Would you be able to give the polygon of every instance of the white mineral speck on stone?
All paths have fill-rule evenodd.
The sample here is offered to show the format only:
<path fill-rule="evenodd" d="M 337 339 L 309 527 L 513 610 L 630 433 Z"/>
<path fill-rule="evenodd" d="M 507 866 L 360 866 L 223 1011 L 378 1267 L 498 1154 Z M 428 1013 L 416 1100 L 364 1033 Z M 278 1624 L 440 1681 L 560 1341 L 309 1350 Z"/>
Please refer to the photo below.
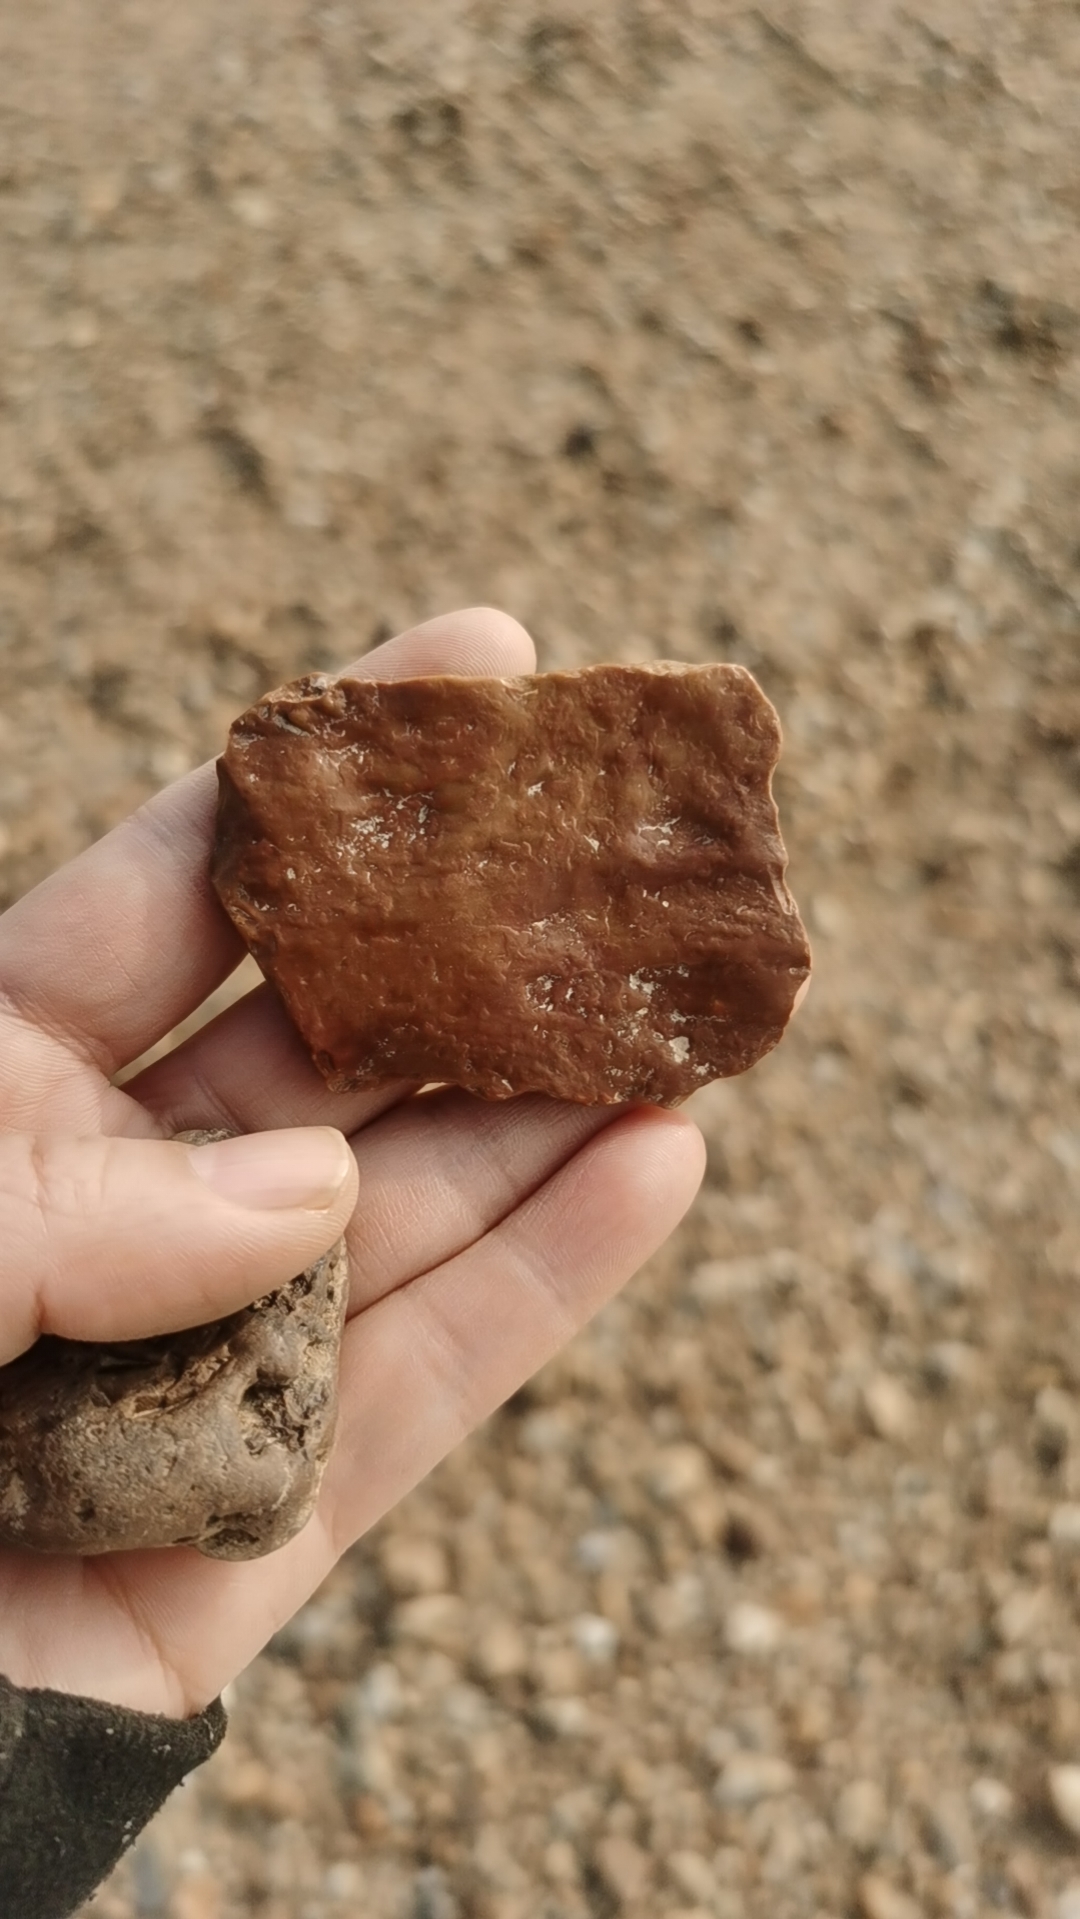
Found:
<path fill-rule="evenodd" d="M 683 1035 L 668 1042 L 669 1049 L 675 1061 L 682 1064 L 688 1057 L 690 1050 L 690 1040 Z"/>

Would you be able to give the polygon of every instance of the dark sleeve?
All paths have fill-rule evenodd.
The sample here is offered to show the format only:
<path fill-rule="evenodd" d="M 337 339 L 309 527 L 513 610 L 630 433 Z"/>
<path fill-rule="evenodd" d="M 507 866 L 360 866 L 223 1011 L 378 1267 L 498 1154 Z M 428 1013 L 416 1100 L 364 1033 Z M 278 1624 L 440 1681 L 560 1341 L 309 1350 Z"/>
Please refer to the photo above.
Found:
<path fill-rule="evenodd" d="M 196 1717 L 182 1722 L 47 1690 L 22 1690 L 0 1676 L 0 1919 L 66 1919 L 96 1888 L 185 1775 L 213 1754 L 225 1734 L 226 1716 L 219 1700 Z"/>

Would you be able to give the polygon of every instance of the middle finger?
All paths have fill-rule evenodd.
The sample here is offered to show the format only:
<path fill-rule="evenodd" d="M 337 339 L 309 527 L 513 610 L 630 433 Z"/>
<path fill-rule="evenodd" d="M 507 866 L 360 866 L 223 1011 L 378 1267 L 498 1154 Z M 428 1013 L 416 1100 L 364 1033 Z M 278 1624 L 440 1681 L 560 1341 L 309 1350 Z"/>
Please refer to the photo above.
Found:
<path fill-rule="evenodd" d="M 573 1106 L 538 1094 L 489 1103 L 457 1088 L 444 1088 L 406 1100 L 367 1128 L 354 1143 L 360 1175 L 358 1197 L 348 1233 L 350 1261 L 350 1316 L 475 1244 L 519 1207 L 587 1142 L 626 1109 Z"/>

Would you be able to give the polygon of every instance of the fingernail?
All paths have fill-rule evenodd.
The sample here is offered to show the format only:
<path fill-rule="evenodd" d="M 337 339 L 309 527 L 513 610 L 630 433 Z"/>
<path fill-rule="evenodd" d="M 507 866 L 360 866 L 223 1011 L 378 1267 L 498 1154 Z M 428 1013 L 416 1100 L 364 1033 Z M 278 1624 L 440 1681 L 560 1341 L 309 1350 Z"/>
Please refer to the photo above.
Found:
<path fill-rule="evenodd" d="M 332 1128 L 302 1128 L 240 1136 L 189 1148 L 192 1166 L 208 1186 L 234 1204 L 262 1210 L 306 1209 L 323 1211 L 333 1205 L 350 1173 L 351 1153 L 343 1134 Z"/>

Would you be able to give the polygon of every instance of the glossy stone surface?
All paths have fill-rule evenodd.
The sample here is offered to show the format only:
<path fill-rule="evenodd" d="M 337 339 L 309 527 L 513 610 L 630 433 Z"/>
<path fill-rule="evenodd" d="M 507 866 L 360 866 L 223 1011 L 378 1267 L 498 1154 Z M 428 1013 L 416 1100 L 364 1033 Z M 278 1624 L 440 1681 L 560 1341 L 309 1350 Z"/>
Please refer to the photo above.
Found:
<path fill-rule="evenodd" d="M 456 1083 L 490 1099 L 530 1090 L 591 1104 L 643 1099 L 673 1106 L 706 1081 L 746 1070 L 780 1039 L 811 964 L 806 937 L 784 879 L 786 860 L 769 783 L 781 742 L 776 712 L 741 666 L 609 666 L 509 680 L 436 677 L 391 683 L 309 678 L 270 694 L 235 722 L 219 769 L 221 802 L 212 877 L 223 904 L 282 999 L 331 1087 L 341 1090 L 402 1077 Z"/>

